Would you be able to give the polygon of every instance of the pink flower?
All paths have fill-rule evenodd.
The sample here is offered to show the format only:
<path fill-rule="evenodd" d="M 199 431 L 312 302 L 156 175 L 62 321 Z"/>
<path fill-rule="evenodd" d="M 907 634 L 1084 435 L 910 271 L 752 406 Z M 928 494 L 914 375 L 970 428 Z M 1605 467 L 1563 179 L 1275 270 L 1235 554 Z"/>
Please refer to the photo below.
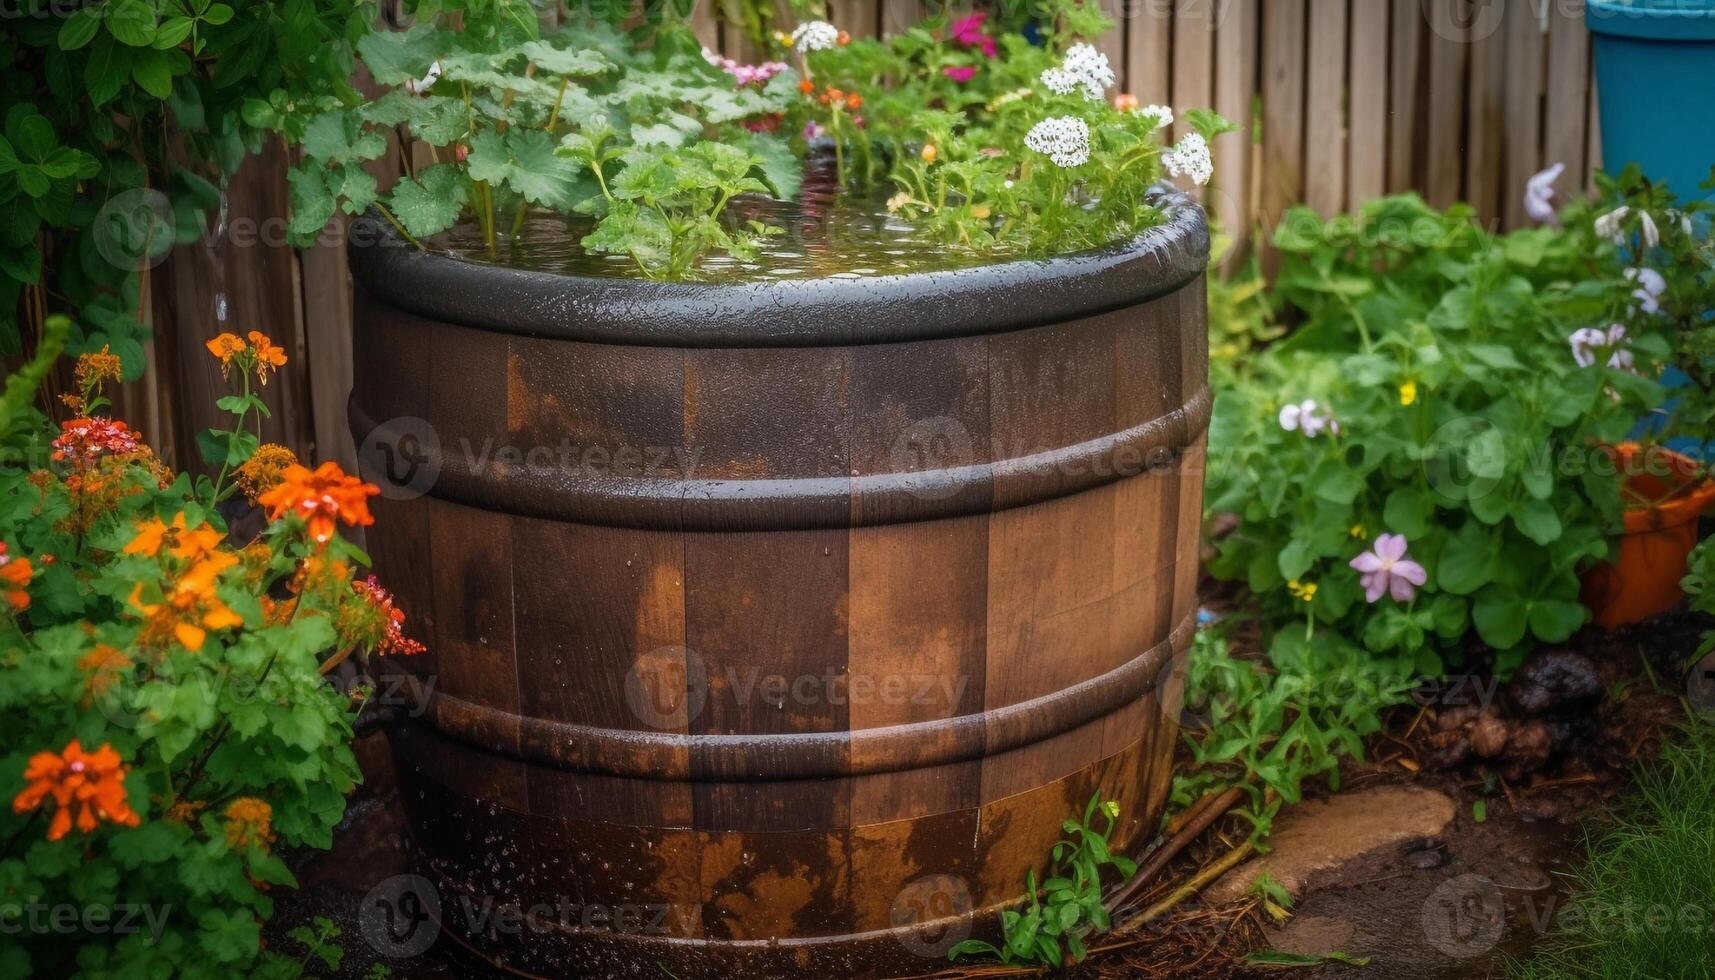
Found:
<path fill-rule="evenodd" d="M 964 48 L 980 48 L 986 58 L 995 58 L 997 53 L 995 40 L 982 30 L 988 14 L 982 12 L 977 12 L 955 21 L 950 25 L 949 34 L 954 42 Z"/>
<path fill-rule="evenodd" d="M 973 66 L 947 66 L 942 68 L 942 74 L 956 82 L 962 84 L 969 81 L 974 75 L 977 69 Z"/>
<path fill-rule="evenodd" d="M 1365 589 L 1367 601 L 1373 603 L 1378 601 L 1384 593 L 1389 593 L 1396 602 L 1407 602 L 1414 598 L 1416 588 L 1425 584 L 1427 576 L 1423 565 L 1407 558 L 1407 539 L 1402 535 L 1381 534 L 1377 537 L 1372 550 L 1360 554 L 1348 564 L 1361 573 L 1361 583 Z"/>

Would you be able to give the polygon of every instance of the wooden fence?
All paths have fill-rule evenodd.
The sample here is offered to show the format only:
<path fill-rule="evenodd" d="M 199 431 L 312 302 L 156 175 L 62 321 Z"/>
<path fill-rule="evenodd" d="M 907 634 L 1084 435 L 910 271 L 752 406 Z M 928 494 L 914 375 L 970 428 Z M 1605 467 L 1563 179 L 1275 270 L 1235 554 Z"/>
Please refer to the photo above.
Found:
<path fill-rule="evenodd" d="M 1523 223 L 1522 190 L 1526 178 L 1551 162 L 1565 162 L 1564 190 L 1585 187 L 1599 162 L 1596 111 L 1581 0 L 1100 0 L 1118 25 L 1099 41 L 1127 90 L 1144 102 L 1216 109 L 1242 126 L 1216 143 L 1217 177 L 1206 202 L 1228 230 L 1267 229 L 1286 207 L 1302 201 L 1329 215 L 1385 193 L 1415 189 L 1436 205 L 1469 200 L 1485 222 L 1508 228 Z M 117 407 L 179 465 L 192 464 L 194 432 L 211 424 L 213 394 L 221 378 L 201 344 L 223 329 L 261 329 L 286 347 L 295 365 L 266 392 L 274 413 L 266 434 L 308 458 L 336 458 L 350 469 L 356 461 L 344 414 L 350 385 L 351 295 L 341 234 L 302 252 L 283 244 L 285 154 L 275 149 L 249 161 L 232 181 L 225 236 L 178 250 L 151 276 L 156 331 L 147 378 L 123 390 Z M 920 0 L 829 0 L 832 19 L 855 36 L 895 30 L 920 16 Z M 737 58 L 755 55 L 747 41 L 703 8 L 696 21 L 705 41 Z M 1243 242 L 1228 261 L 1242 258 Z"/>

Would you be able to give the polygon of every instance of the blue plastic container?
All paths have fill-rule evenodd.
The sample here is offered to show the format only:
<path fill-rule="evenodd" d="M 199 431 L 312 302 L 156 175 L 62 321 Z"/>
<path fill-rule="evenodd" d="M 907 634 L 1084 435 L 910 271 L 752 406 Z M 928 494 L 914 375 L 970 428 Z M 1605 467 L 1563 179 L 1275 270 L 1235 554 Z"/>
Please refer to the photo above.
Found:
<path fill-rule="evenodd" d="M 1592 34 L 1598 89 L 1604 170 L 1615 174 L 1629 162 L 1637 162 L 1651 179 L 1666 181 L 1682 200 L 1696 200 L 1711 193 L 1700 189 L 1715 164 L 1715 0 L 1588 0 L 1585 19 Z"/>

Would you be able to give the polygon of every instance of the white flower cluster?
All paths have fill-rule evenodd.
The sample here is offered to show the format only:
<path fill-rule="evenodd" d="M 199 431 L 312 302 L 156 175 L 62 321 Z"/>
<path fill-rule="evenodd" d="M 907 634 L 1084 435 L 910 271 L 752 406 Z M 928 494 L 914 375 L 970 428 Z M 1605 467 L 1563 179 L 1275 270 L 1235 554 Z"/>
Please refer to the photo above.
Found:
<path fill-rule="evenodd" d="M 1060 67 L 1045 69 L 1039 78 L 1045 86 L 1057 94 L 1069 94 L 1081 87 L 1085 98 L 1090 101 L 1102 101 L 1105 89 L 1115 83 L 1115 75 L 1106 56 L 1086 42 L 1070 46 Z"/>
<path fill-rule="evenodd" d="M 1653 269 L 1645 267 L 1626 269 L 1625 277 L 1638 285 L 1631 295 L 1638 301 L 1638 308 L 1650 315 L 1660 314 L 1660 297 L 1666 292 L 1667 282 L 1662 274 Z"/>
<path fill-rule="evenodd" d="M 1279 411 L 1278 422 L 1285 431 L 1300 431 L 1305 437 L 1313 439 L 1325 431 L 1338 435 L 1340 431 L 1339 423 L 1330 413 L 1321 411 L 1316 400 L 1307 399 L 1299 403 L 1286 405 Z"/>
<path fill-rule="evenodd" d="M 1157 130 L 1172 126 L 1175 120 L 1174 113 L 1170 107 L 1163 105 L 1146 105 L 1133 111 L 1139 115 L 1155 117 Z"/>
<path fill-rule="evenodd" d="M 1072 116 L 1049 117 L 1035 124 L 1025 137 L 1025 144 L 1029 149 L 1048 155 L 1054 164 L 1064 169 L 1079 166 L 1088 161 L 1090 154 L 1090 132 L 1088 124 L 1082 119 Z"/>
<path fill-rule="evenodd" d="M 808 21 L 797 26 L 791 35 L 792 43 L 800 50 L 806 52 L 830 49 L 838 45 L 839 31 L 834 25 L 825 21 Z"/>
<path fill-rule="evenodd" d="M 1197 133 L 1189 133 L 1183 137 L 1177 145 L 1162 154 L 1162 161 L 1173 177 L 1189 176 L 1197 185 L 1206 185 L 1212 178 L 1214 170 L 1209 146 L 1204 137 Z"/>
<path fill-rule="evenodd" d="M 1630 370 L 1634 362 L 1633 353 L 1623 346 L 1627 338 L 1627 331 L 1622 324 L 1613 324 L 1606 331 L 1593 327 L 1585 327 L 1573 332 L 1568 338 L 1575 362 L 1581 367 L 1589 367 L 1595 364 L 1599 350 L 1612 349 L 1607 362 L 1607 367 L 1619 370 Z"/>
<path fill-rule="evenodd" d="M 1633 210 L 1628 206 L 1622 206 L 1595 219 L 1594 226 L 1596 234 L 1611 241 L 1618 246 L 1625 247 L 1628 243 L 1623 224 Z M 1649 211 L 1638 211 L 1640 222 L 1640 237 L 1643 248 L 1653 248 L 1658 246 L 1661 240 L 1659 228 Z"/>
<path fill-rule="evenodd" d="M 1527 182 L 1524 200 L 1525 211 L 1530 218 L 1540 223 L 1558 225 L 1557 211 L 1553 204 L 1555 193 L 1554 184 L 1566 170 L 1565 163 L 1557 163 L 1532 177 Z"/>

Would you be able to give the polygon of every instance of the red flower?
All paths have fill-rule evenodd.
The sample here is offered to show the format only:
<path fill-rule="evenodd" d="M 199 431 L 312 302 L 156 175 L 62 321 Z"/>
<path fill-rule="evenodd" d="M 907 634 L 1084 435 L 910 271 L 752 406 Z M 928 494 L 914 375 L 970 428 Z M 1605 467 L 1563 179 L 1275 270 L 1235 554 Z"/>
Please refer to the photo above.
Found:
<path fill-rule="evenodd" d="M 404 612 L 395 605 L 391 592 L 383 587 L 373 574 L 365 579 L 351 582 L 353 590 L 361 596 L 372 611 L 379 614 L 379 622 L 383 624 L 378 636 L 362 638 L 368 641 L 378 655 L 413 655 L 425 652 L 424 644 L 403 635 Z"/>
<path fill-rule="evenodd" d="M 115 455 L 134 452 L 139 448 L 138 435 L 123 422 L 99 417 L 79 417 L 62 422 L 62 434 L 52 442 L 54 461 L 70 460 L 74 465 L 89 464 L 104 455 Z"/>

